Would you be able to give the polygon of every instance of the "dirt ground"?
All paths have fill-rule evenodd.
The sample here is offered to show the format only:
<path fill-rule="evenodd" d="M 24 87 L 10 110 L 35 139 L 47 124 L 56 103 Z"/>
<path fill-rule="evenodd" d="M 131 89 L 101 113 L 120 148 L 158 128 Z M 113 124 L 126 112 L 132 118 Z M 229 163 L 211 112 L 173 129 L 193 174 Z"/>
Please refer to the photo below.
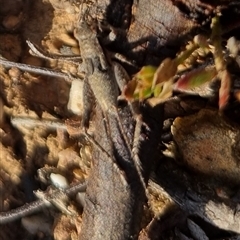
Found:
<path fill-rule="evenodd" d="M 81 148 L 81 143 L 68 137 L 65 132 L 52 130 L 47 127 L 28 128 L 24 127 L 15 128 L 10 123 L 10 118 L 16 116 L 37 118 L 42 117 L 50 120 L 59 119 L 67 119 L 73 115 L 67 108 L 70 84 L 60 79 L 21 72 L 16 69 L 6 69 L 2 66 L 0 71 L 1 85 L 1 137 L 1 155 L 0 166 L 1 190 L 0 194 L 1 202 L 1 212 L 10 210 L 34 199 L 32 191 L 41 187 L 45 189 L 47 185 L 41 184 L 37 179 L 37 169 L 45 167 L 57 167 L 53 170 L 66 176 L 69 182 L 83 181 L 89 167 L 89 159 L 87 147 Z M 38 66 L 51 67 L 55 69 L 66 69 L 74 74 L 75 68 L 70 69 L 62 64 L 55 61 L 50 63 L 30 55 L 26 42 L 27 39 L 56 54 L 60 54 L 65 51 L 71 54 L 79 54 L 77 41 L 73 37 L 73 31 L 79 9 L 79 7 L 67 1 L 16 1 L 1 1 L 1 23 L 5 29 L 0 35 L 0 50 L 2 57 L 14 61 Z M 53 239 L 49 237 L 55 234 L 54 239 L 71 239 L 77 239 L 77 233 L 76 222 L 55 212 L 54 216 L 50 216 L 45 221 L 42 214 L 25 222 L 33 222 L 33 234 L 40 239 Z M 0 239 L 30 239 L 31 235 L 23 228 L 21 223 L 18 221 L 1 227 Z M 54 224 L 56 232 L 54 234 L 51 229 Z M 83 156 L 86 160 L 81 160 Z M 41 226 L 39 230 L 37 226 Z"/>
<path fill-rule="evenodd" d="M 69 184 L 86 181 L 91 163 L 91 147 L 73 134 L 68 134 L 65 130 L 53 129 L 46 125 L 35 127 L 29 127 L 30 123 L 24 124 L 20 120 L 29 118 L 36 119 L 42 118 L 50 120 L 63 121 L 69 119 L 80 121 L 81 117 L 81 106 L 70 107 L 68 103 L 71 84 L 62 79 L 23 72 L 15 68 L 6 68 L 0 65 L 0 193 L 0 212 L 5 212 L 23 205 L 34 200 L 33 191 L 39 189 L 46 190 L 50 183 L 48 178 L 46 182 L 41 182 L 37 171 L 42 168 L 48 177 L 50 173 L 60 174 L 66 178 Z M 240 150 L 239 103 L 235 102 L 225 116 L 221 115 L 216 107 L 208 107 L 195 114 L 185 117 L 171 118 L 169 122 L 165 121 L 166 131 L 172 132 L 172 139 L 164 146 L 164 158 L 173 156 L 179 166 L 188 173 L 198 176 L 204 183 L 199 182 L 196 186 L 201 184 L 219 197 L 223 201 L 231 201 L 239 192 L 240 176 Z M 1 56 L 9 60 L 49 68 L 77 75 L 77 66 L 59 61 L 47 61 L 31 55 L 25 40 L 29 40 L 51 53 L 69 55 L 80 54 L 78 44 L 73 34 L 79 11 L 79 1 L 47 0 L 12 0 L 6 1 L 0 0 L 0 52 Z M 81 229 L 81 217 L 82 207 L 80 203 L 75 201 L 69 201 L 67 208 L 80 214 L 73 218 L 58 211 L 50 208 L 39 213 L 5 225 L 0 225 L 0 239 L 6 240 L 11 239 L 78 239 L 78 235 Z M 163 215 L 165 211 L 176 205 L 166 190 L 153 184 L 148 190 L 149 206 L 146 210 L 147 223 L 154 217 Z M 215 223 L 212 224 L 236 235 L 240 234 L 240 223 L 234 227 L 223 228 L 221 224 Z M 11 118 L 23 117 L 13 125 Z M 238 216 L 231 221 L 240 221 L 238 209 Z M 179 239 L 172 237 L 170 232 L 169 239 Z M 77 107 L 77 116 L 74 112 Z M 239 207 L 239 197 L 237 203 Z"/>

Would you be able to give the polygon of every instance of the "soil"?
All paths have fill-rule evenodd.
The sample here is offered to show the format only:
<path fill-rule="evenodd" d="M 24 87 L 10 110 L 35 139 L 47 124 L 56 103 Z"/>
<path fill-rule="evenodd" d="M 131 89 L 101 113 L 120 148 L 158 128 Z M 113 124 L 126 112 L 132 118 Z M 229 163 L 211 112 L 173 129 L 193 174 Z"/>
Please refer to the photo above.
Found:
<path fill-rule="evenodd" d="M 34 199 L 33 190 L 48 187 L 37 180 L 37 170 L 41 168 L 56 167 L 55 171 L 67 177 L 69 182 L 83 180 L 89 165 L 88 158 L 86 164 L 81 159 L 85 148 L 81 148 L 78 141 L 71 139 L 64 132 L 52 130 L 43 126 L 31 129 L 24 127 L 13 127 L 10 121 L 11 117 L 37 118 L 42 117 L 50 120 L 59 119 L 67 119 L 73 114 L 67 110 L 67 105 L 69 96 L 70 84 L 61 79 L 20 72 L 17 68 L 6 69 L 1 66 L 0 74 L 1 82 L 1 159 L 0 164 L 1 174 L 1 212 L 18 207 Z M 1 21 L 3 28 L 0 35 L 1 43 L 0 50 L 2 57 L 12 61 L 56 69 L 64 69 L 73 73 L 77 69 L 69 69 L 61 63 L 55 62 L 50 63 L 30 55 L 26 42 L 28 39 L 55 54 L 62 54 L 61 49 L 72 53 L 79 54 L 77 41 L 73 37 L 74 24 L 78 15 L 79 7 L 68 2 L 50 1 L 18 1 L 17 5 L 15 1 L 1 1 Z M 42 225 L 43 217 L 36 217 L 25 222 L 24 227 L 32 221 L 36 225 L 32 233 L 40 239 L 51 239 L 53 235 L 55 239 L 69 239 L 69 230 L 73 240 L 77 238 L 77 230 L 75 226 L 75 221 L 71 221 L 55 211 L 54 216 L 50 216 Z M 27 239 L 31 234 L 23 228 L 20 220 L 11 224 L 1 226 L 0 239 Z M 54 226 L 55 231 L 49 231 Z M 82 153 L 80 156 L 80 148 Z"/>
<path fill-rule="evenodd" d="M 200 235 L 199 229 L 203 229 L 210 239 L 221 239 L 225 237 L 240 236 L 239 196 L 240 150 L 239 101 L 231 100 L 225 112 L 220 114 L 217 108 L 216 101 L 212 100 L 206 103 L 207 99 L 190 96 L 190 100 L 184 98 L 165 107 L 165 119 L 162 140 L 159 144 L 159 161 L 153 166 L 152 179 L 147 191 L 148 202 L 145 206 L 145 213 L 142 225 L 142 230 L 139 239 L 190 239 Z M 67 119 L 75 123 L 80 122 L 82 113 L 78 105 L 77 113 L 68 105 L 71 85 L 63 79 L 24 72 L 17 69 L 0 66 L 0 208 L 0 212 L 5 212 L 23 205 L 34 200 L 33 191 L 40 189 L 45 191 L 52 183 L 47 179 L 44 183 L 38 173 L 42 173 L 48 176 L 52 173 L 60 174 L 66 178 L 68 183 L 84 182 L 88 178 L 91 165 L 91 148 L 77 133 L 59 129 L 55 129 L 45 126 L 30 127 L 30 123 L 24 124 L 19 121 L 13 125 L 11 118 L 21 117 L 25 119 L 46 119 L 54 121 L 60 121 L 64 124 Z M 80 1 L 46 0 L 12 0 L 6 1 L 0 0 L 0 55 L 8 60 L 52 69 L 76 75 L 78 70 L 76 65 L 55 60 L 47 61 L 31 55 L 25 40 L 29 40 L 51 53 L 65 55 L 80 55 L 78 43 L 73 34 L 80 9 Z M 73 199 L 67 203 L 67 209 L 78 213 L 76 217 L 65 215 L 55 208 L 48 208 L 37 214 L 0 226 L 0 239 L 74 239 L 78 239 L 81 230 L 82 216 L 82 208 L 81 201 Z M 200 202 L 204 202 L 206 208 L 210 201 L 221 203 L 227 208 L 226 214 L 227 220 L 221 219 L 217 211 L 214 217 L 206 217 L 205 211 L 196 210 L 198 205 L 192 210 L 188 198 L 176 199 L 190 189 L 203 197 Z M 183 31 L 188 33 L 188 28 L 194 28 L 198 25 L 183 18 L 184 23 L 189 26 Z M 129 33 L 129 39 L 136 40 L 130 32 L 140 28 L 136 21 Z M 198 230 L 191 230 L 194 224 L 190 221 L 196 221 Z M 151 61 L 148 54 L 144 61 Z M 170 136 L 167 140 L 163 139 L 165 134 Z M 240 82 L 236 73 L 236 83 Z M 202 218 L 204 222 L 199 221 L 198 217 Z M 180 192 L 173 193 L 176 188 Z M 147 47 L 141 44 L 141 49 Z M 217 217 L 222 221 L 216 222 Z M 93 125 L 90 131 L 94 131 Z M 179 175 L 181 180 L 177 181 Z M 169 183 L 172 178 L 173 182 Z"/>

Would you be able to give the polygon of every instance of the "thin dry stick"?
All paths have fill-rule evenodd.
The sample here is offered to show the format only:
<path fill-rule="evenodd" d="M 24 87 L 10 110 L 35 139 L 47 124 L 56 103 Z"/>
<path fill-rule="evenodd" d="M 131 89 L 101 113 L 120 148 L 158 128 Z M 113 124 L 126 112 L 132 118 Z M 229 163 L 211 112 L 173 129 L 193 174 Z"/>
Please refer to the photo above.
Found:
<path fill-rule="evenodd" d="M 62 129 L 67 131 L 67 129 L 66 125 L 62 122 L 58 120 L 39 119 L 37 119 L 26 117 L 22 117 L 15 116 L 11 117 L 11 122 L 13 126 L 17 127 L 21 126 L 29 128 L 42 127 L 44 127 L 50 129 Z"/>
<path fill-rule="evenodd" d="M 82 57 L 77 55 L 60 55 L 48 53 L 35 44 L 28 40 L 26 42 L 28 45 L 31 51 L 31 54 L 40 58 L 48 60 L 58 60 L 67 61 L 76 64 L 80 64 L 75 61 L 83 60 L 82 59 Z"/>
<path fill-rule="evenodd" d="M 76 78 L 68 74 L 62 72 L 56 71 L 51 70 L 46 68 L 38 67 L 26 64 L 13 62 L 6 60 L 0 57 L 0 64 L 8 68 L 14 67 L 18 68 L 23 71 L 45 75 L 49 76 L 62 78 L 66 81 L 68 82 L 72 82 L 74 80 L 80 80 L 80 78 Z"/>
<path fill-rule="evenodd" d="M 24 205 L 20 207 L 13 210 L 11 210 L 7 212 L 1 212 L 0 215 L 0 224 L 5 224 L 11 222 L 12 222 L 21 218 L 40 211 L 43 209 L 41 208 L 49 207 L 49 202 L 53 201 L 56 198 L 62 197 L 67 195 L 69 197 L 74 195 L 78 193 L 79 192 L 85 192 L 87 183 L 85 182 L 83 183 L 78 183 L 68 188 L 64 191 L 61 190 L 57 191 L 50 195 L 46 194 L 46 198 L 35 201 L 31 203 L 27 203 Z M 62 195 L 58 194 L 61 192 L 65 193 Z"/>

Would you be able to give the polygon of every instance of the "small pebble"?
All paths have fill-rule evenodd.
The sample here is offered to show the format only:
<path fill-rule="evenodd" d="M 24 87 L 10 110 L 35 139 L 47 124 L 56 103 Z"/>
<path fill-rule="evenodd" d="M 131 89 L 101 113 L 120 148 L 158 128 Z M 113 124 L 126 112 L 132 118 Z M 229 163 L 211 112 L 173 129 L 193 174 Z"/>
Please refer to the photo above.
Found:
<path fill-rule="evenodd" d="M 79 193 L 78 192 L 76 196 L 76 200 L 84 209 L 85 203 L 85 192 L 80 192 Z"/>
<path fill-rule="evenodd" d="M 77 115 L 81 115 L 83 110 L 83 81 L 75 80 L 72 83 L 69 95 L 69 99 L 67 107 L 69 111 Z"/>
<path fill-rule="evenodd" d="M 68 187 L 69 185 L 66 178 L 63 176 L 59 174 L 51 173 L 50 175 L 50 179 L 53 185 L 57 187 L 57 188 L 64 189 Z"/>
<path fill-rule="evenodd" d="M 238 53 L 240 49 L 240 45 L 239 41 L 237 41 L 235 37 L 232 37 L 228 39 L 227 43 L 227 47 L 230 52 L 231 53 L 233 57 L 237 57 L 238 55 Z"/>

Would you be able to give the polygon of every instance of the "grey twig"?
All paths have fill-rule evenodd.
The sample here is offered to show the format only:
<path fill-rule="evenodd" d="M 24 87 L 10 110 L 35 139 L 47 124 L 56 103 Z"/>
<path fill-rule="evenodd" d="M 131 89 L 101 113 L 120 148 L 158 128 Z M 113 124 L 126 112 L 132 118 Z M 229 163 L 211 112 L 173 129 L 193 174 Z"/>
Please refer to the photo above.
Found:
<path fill-rule="evenodd" d="M 43 59 L 52 60 L 59 60 L 71 62 L 75 64 L 80 64 L 75 62 L 77 61 L 75 60 L 82 60 L 82 57 L 77 55 L 60 55 L 48 53 L 41 49 L 40 47 L 28 40 L 26 42 L 31 50 L 31 54 L 35 56 L 39 57 Z"/>
<path fill-rule="evenodd" d="M 72 80 L 79 80 L 79 78 L 76 78 L 68 74 L 62 72 L 56 71 L 51 70 L 46 68 L 38 67 L 26 64 L 13 62 L 6 60 L 5 60 L 2 58 L 0 58 L 0 64 L 4 66 L 9 68 L 14 67 L 18 68 L 23 71 L 27 71 L 32 73 L 36 73 L 49 76 L 63 78 L 65 81 L 72 82 Z"/>
<path fill-rule="evenodd" d="M 46 198 L 35 201 L 31 203 L 27 203 L 24 205 L 20 207 L 13 210 L 11 210 L 7 212 L 1 212 L 0 215 L 0 224 L 5 224 L 11 222 L 12 222 L 21 218 L 40 211 L 44 208 L 49 206 L 49 202 L 50 202 L 56 198 L 63 196 L 58 193 L 62 192 L 68 196 L 73 196 L 79 192 L 82 192 L 86 190 L 86 182 L 82 183 L 79 183 L 66 189 L 65 191 L 58 190 L 51 194 L 46 194 Z"/>

